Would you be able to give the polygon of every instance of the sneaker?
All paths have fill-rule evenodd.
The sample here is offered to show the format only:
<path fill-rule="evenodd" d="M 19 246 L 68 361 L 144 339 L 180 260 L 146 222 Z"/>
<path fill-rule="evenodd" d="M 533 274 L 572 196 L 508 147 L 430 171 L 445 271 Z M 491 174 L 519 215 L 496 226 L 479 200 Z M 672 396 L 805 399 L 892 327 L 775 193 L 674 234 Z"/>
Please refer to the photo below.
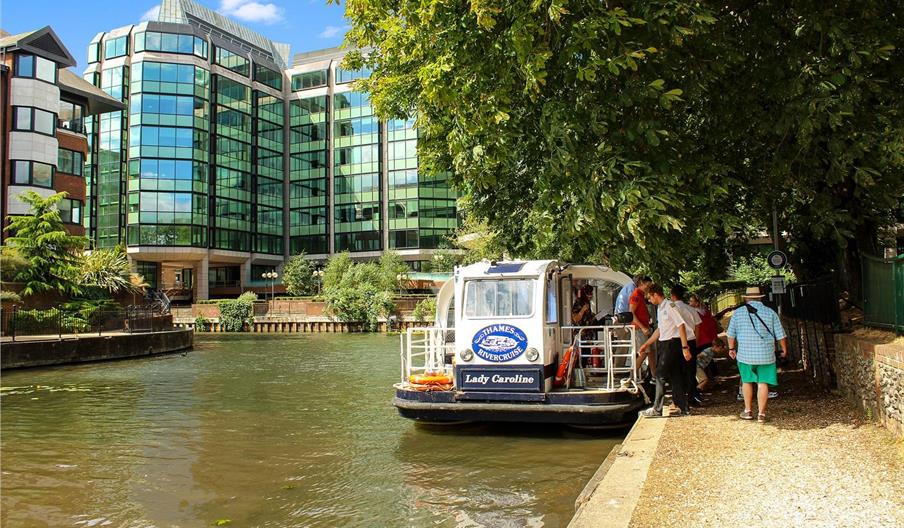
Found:
<path fill-rule="evenodd" d="M 740 413 L 739 417 L 743 420 L 753 420 L 754 418 L 753 414 L 751 410 L 745 410 Z"/>
<path fill-rule="evenodd" d="M 680 411 L 682 410 L 677 410 L 675 411 L 670 411 L 669 416 L 670 417 L 681 417 L 690 415 L 690 411 L 685 412 Z"/>
<path fill-rule="evenodd" d="M 653 406 L 649 408 L 639 412 L 639 415 L 648 418 L 655 418 L 662 417 L 661 411 L 657 411 Z"/>
<path fill-rule="evenodd" d="M 690 404 L 692 406 L 697 407 L 701 407 L 705 406 L 703 400 L 698 396 L 696 396 L 691 399 Z"/>
<path fill-rule="evenodd" d="M 739 392 L 737 395 L 736 400 L 739 401 L 744 401 L 744 397 L 742 393 Z"/>
<path fill-rule="evenodd" d="M 778 392 L 776 391 L 769 391 L 768 393 L 768 397 L 769 399 L 773 399 L 778 397 Z"/>
<path fill-rule="evenodd" d="M 758 414 L 757 419 L 758 423 L 762 423 L 760 424 L 766 423 L 767 419 L 765 414 Z"/>

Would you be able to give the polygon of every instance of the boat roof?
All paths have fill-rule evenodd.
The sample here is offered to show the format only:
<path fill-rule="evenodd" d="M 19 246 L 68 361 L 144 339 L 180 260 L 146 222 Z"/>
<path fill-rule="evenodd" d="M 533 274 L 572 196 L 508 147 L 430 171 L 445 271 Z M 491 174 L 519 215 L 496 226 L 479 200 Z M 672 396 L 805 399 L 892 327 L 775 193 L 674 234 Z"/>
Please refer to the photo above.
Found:
<path fill-rule="evenodd" d="M 570 264 L 555 260 L 486 261 L 456 268 L 456 276 L 466 279 L 511 277 L 532 278 L 541 277 L 554 267 L 576 279 L 595 280 L 603 280 L 620 285 L 625 285 L 632 281 L 627 274 L 613 270 L 605 265 Z"/>

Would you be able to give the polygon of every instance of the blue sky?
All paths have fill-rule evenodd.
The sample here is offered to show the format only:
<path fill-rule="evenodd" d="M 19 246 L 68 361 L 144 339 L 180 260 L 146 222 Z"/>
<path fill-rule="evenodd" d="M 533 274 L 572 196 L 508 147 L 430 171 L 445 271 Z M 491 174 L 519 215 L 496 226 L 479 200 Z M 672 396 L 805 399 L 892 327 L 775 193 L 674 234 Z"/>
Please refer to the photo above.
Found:
<path fill-rule="evenodd" d="M 154 0 L 0 0 L 0 27 L 13 34 L 51 25 L 78 62 L 79 69 L 86 65 L 87 45 L 96 33 L 139 22 L 142 18 L 151 16 L 160 3 Z M 275 41 L 290 43 L 291 54 L 340 45 L 347 28 L 347 21 L 343 18 L 344 6 L 327 5 L 325 0 L 195 0 L 200 3 L 223 14 Z"/>

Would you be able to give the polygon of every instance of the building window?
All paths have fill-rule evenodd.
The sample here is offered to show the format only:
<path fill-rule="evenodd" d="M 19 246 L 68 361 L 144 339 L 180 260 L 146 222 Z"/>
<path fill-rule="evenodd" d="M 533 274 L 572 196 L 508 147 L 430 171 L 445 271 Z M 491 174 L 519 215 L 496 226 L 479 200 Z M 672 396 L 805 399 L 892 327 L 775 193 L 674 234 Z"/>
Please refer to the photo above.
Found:
<path fill-rule="evenodd" d="M 179 34 L 148 31 L 135 34 L 135 52 L 150 51 L 155 51 L 169 53 L 193 55 L 206 59 L 208 58 L 208 44 L 205 39 L 188 34 Z"/>
<path fill-rule="evenodd" d="M 328 74 L 328 70 L 319 70 L 321 71 L 309 72 L 292 76 L 291 86 L 293 91 L 319 87 L 327 85 Z"/>
<path fill-rule="evenodd" d="M 60 148 L 58 151 L 58 158 L 57 171 L 64 173 L 78 176 L 82 176 L 84 162 L 83 153 L 66 149 Z"/>
<path fill-rule="evenodd" d="M 88 63 L 90 64 L 98 62 L 100 59 L 99 53 L 100 49 L 100 44 L 96 42 L 91 42 L 88 47 Z"/>
<path fill-rule="evenodd" d="M 279 71 L 273 70 L 259 64 L 254 64 L 254 80 L 277 90 L 282 90 L 282 73 Z"/>
<path fill-rule="evenodd" d="M 81 224 L 81 212 L 83 204 L 82 201 L 65 198 L 58 203 L 58 209 L 63 222 L 69 224 Z"/>
<path fill-rule="evenodd" d="M 341 67 L 336 69 L 336 83 L 339 84 L 351 82 L 357 79 L 368 78 L 371 73 L 371 69 L 351 70 L 347 70 Z"/>
<path fill-rule="evenodd" d="M 54 62 L 39 56 L 21 54 L 16 56 L 16 62 L 15 77 L 32 78 L 55 84 L 57 80 L 57 64 Z"/>
<path fill-rule="evenodd" d="M 249 59 L 239 54 L 235 53 L 223 48 L 217 47 L 215 51 L 215 63 L 232 71 L 240 74 L 246 77 L 250 76 L 250 63 Z"/>
<path fill-rule="evenodd" d="M 53 177 L 55 170 L 53 166 L 48 164 L 33 161 L 11 160 L 12 172 L 12 182 L 16 185 L 29 185 L 48 188 L 53 188 Z"/>
<path fill-rule="evenodd" d="M 144 261 L 136 261 L 136 273 L 141 276 L 148 285 L 149 289 L 156 290 L 158 285 L 158 277 L 160 268 L 159 263 Z"/>
<path fill-rule="evenodd" d="M 13 130 L 20 131 L 29 131 L 51 136 L 55 136 L 56 126 L 56 114 L 41 109 L 28 107 L 13 107 Z"/>
<path fill-rule="evenodd" d="M 72 102 L 61 100 L 59 107 L 59 112 L 57 116 L 57 127 L 81 134 L 85 134 L 85 110 L 84 106 Z"/>
<path fill-rule="evenodd" d="M 208 278 L 209 288 L 228 287 L 236 287 L 240 286 L 240 266 L 223 266 L 221 267 L 210 267 L 208 271 Z"/>
<path fill-rule="evenodd" d="M 114 38 L 106 41 L 104 45 L 104 59 L 108 59 L 116 57 L 123 56 L 128 54 L 128 42 L 129 38 L 127 34 L 126 36 Z"/>

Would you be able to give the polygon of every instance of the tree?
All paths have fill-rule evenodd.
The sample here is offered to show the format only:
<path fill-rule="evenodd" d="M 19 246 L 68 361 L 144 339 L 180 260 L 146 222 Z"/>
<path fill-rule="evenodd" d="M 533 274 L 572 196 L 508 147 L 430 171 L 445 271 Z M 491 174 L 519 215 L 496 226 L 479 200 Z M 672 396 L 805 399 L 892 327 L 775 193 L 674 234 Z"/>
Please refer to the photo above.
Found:
<path fill-rule="evenodd" d="M 396 251 L 384 251 L 379 260 L 380 284 L 381 289 L 388 291 L 397 291 L 404 276 L 409 272 L 409 268 Z"/>
<path fill-rule="evenodd" d="M 287 293 L 292 296 L 298 296 L 311 295 L 315 293 L 317 289 L 316 279 L 313 275 L 314 270 L 310 261 L 305 258 L 305 254 L 303 252 L 291 257 L 286 263 L 283 270 L 283 284 L 285 285 Z"/>
<path fill-rule="evenodd" d="M 513 256 L 562 258 L 577 261 L 599 254 L 617 269 L 641 269 L 667 279 L 696 265 L 708 270 L 726 259 L 725 242 L 769 227 L 773 205 L 779 207 L 781 228 L 790 233 L 792 260 L 814 274 L 839 270 L 849 284 L 856 284 L 855 261 L 861 249 L 872 250 L 878 228 L 893 221 L 892 212 L 904 193 L 904 126 L 901 97 L 904 62 L 892 43 L 904 41 L 901 1 L 817 2 L 813 0 L 705 3 L 676 0 L 609 2 L 534 1 L 425 3 L 412 0 L 347 0 L 346 13 L 353 25 L 347 42 L 369 52 L 348 54 L 345 66 L 373 68 L 371 78 L 357 82 L 357 88 L 369 91 L 377 114 L 385 118 L 417 115 L 419 159 L 427 172 L 452 171 L 469 213 L 499 234 L 506 251 Z"/>
<path fill-rule="evenodd" d="M 131 271 L 125 249 L 122 245 L 114 248 L 102 248 L 93 250 L 89 255 L 84 258 L 81 264 L 81 282 L 83 286 L 96 288 L 111 294 L 121 292 L 142 293 L 146 285 L 141 277 Z"/>
<path fill-rule="evenodd" d="M 0 251 L 0 281 L 5 282 L 14 282 L 19 273 L 29 266 L 28 262 L 19 252 L 15 247 L 4 246 Z"/>
<path fill-rule="evenodd" d="M 56 291 L 65 295 L 77 295 L 81 290 L 79 284 L 80 256 L 87 242 L 84 237 L 70 235 L 61 220 L 57 205 L 67 194 L 63 191 L 44 198 L 32 191 L 25 191 L 19 195 L 19 200 L 31 207 L 31 214 L 10 217 L 10 223 L 6 229 L 12 234 L 7 240 L 30 265 L 17 273 L 16 280 L 25 284 L 20 294 L 26 296 L 49 291 Z"/>

